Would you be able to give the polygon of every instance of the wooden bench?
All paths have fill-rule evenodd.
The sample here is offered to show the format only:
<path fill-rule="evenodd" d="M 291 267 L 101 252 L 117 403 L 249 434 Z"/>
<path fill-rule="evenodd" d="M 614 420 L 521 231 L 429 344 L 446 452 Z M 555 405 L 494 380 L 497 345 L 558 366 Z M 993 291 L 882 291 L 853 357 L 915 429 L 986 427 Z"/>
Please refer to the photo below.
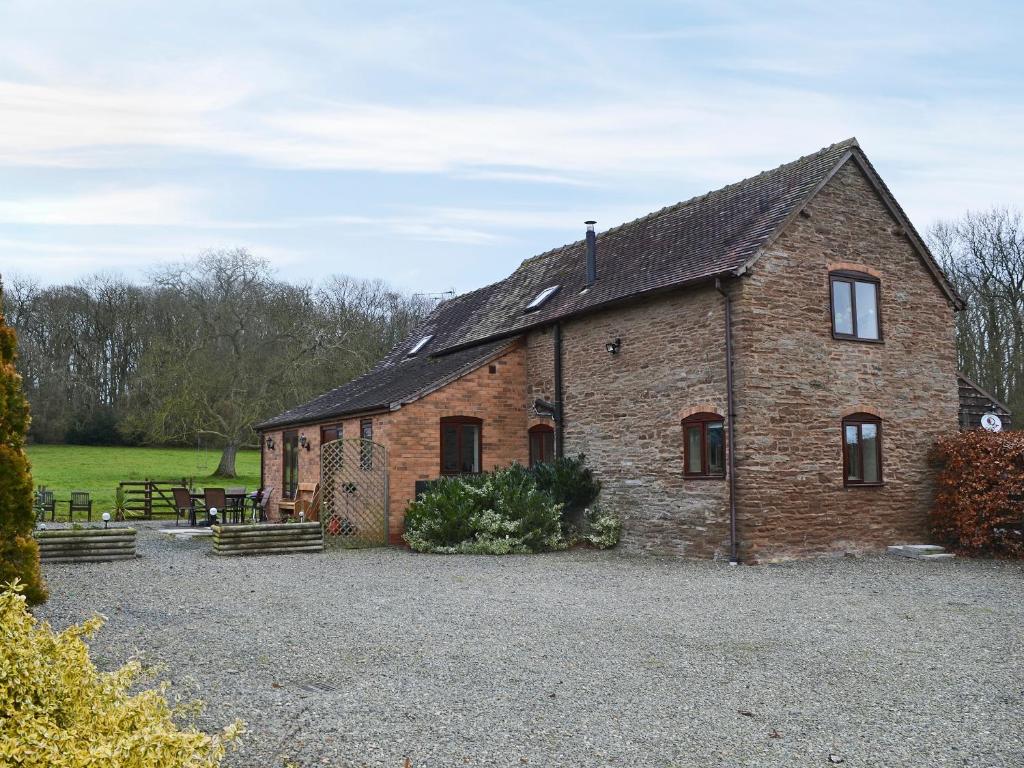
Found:
<path fill-rule="evenodd" d="M 318 484 L 316 483 L 299 483 L 294 497 L 290 499 L 282 499 L 278 504 L 278 513 L 282 520 L 293 516 L 296 514 L 296 505 L 299 504 L 301 509 L 309 505 L 299 503 L 312 497 Z"/>

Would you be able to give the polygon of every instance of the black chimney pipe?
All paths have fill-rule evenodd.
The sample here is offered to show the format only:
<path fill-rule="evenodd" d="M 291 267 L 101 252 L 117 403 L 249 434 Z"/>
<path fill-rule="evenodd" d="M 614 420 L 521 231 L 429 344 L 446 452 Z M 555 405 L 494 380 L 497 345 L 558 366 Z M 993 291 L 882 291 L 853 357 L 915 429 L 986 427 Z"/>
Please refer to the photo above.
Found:
<path fill-rule="evenodd" d="M 587 225 L 586 236 L 587 279 L 585 284 L 589 287 L 597 280 L 597 273 L 596 235 L 594 227 L 597 221 L 589 220 L 584 223 Z"/>

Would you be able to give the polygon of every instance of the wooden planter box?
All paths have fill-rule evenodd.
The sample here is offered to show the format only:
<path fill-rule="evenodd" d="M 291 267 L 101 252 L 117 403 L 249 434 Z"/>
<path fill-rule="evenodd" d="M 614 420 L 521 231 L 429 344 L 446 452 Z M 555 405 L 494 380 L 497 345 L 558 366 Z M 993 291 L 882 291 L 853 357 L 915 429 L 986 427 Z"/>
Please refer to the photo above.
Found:
<path fill-rule="evenodd" d="M 272 554 L 322 551 L 324 547 L 322 528 L 320 522 L 307 522 L 303 523 L 242 525 L 213 525 L 213 552 L 218 555 Z"/>
<path fill-rule="evenodd" d="M 137 556 L 136 547 L 136 530 L 129 528 L 63 529 L 34 531 L 34 536 L 38 543 L 41 562 L 96 562 L 133 559 Z"/>

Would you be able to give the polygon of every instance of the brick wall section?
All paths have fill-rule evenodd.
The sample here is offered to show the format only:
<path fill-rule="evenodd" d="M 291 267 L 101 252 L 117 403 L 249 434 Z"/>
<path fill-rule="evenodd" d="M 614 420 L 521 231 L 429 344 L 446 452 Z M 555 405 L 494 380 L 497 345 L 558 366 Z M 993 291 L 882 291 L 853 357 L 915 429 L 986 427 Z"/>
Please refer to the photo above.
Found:
<path fill-rule="evenodd" d="M 413 497 L 416 480 L 436 479 L 440 474 L 440 418 L 447 416 L 469 416 L 482 418 L 482 447 L 483 469 L 490 470 L 516 462 L 525 463 L 528 459 L 527 420 L 525 386 L 525 348 L 521 344 L 502 356 L 419 400 L 395 411 L 373 415 L 374 441 L 387 446 L 389 453 L 389 538 L 392 544 L 402 544 L 405 509 Z M 299 482 L 317 482 L 319 478 L 319 424 L 298 427 L 299 434 L 305 434 L 311 443 L 311 451 L 300 451 Z M 265 483 L 280 488 L 282 473 L 281 430 L 265 433 L 277 442 L 277 451 L 265 451 Z M 359 437 L 360 417 L 342 419 L 344 437 Z M 277 491 L 274 500 L 281 500 Z"/>
<path fill-rule="evenodd" d="M 705 557 L 728 556 L 728 483 L 721 479 L 684 479 L 681 418 L 696 408 L 725 414 L 724 313 L 722 297 L 709 287 L 678 292 L 566 323 L 563 332 L 566 433 L 566 456 L 583 452 L 604 485 L 601 502 L 624 517 L 623 547 L 632 551 Z M 605 349 L 606 342 L 620 337 L 621 351 L 613 357 Z"/>
<path fill-rule="evenodd" d="M 932 475 L 926 456 L 936 437 L 958 428 L 952 308 L 880 199 L 855 164 L 848 162 L 805 208 L 810 217 L 798 216 L 739 286 L 734 311 L 737 410 L 738 513 L 742 556 L 747 560 L 764 560 L 879 548 L 891 543 L 927 541 L 926 516 L 932 497 Z M 832 339 L 828 268 L 853 266 L 876 272 L 880 278 L 880 309 L 884 344 Z M 843 488 L 841 418 L 860 409 L 881 415 L 884 487 Z"/>

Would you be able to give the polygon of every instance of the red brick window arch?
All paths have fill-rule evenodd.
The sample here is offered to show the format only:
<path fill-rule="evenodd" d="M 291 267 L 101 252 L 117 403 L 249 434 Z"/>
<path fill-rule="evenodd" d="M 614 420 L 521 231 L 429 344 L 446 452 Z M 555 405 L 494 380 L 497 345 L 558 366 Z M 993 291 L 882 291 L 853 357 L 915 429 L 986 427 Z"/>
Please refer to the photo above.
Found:
<path fill-rule="evenodd" d="M 864 411 L 845 416 L 842 421 L 843 441 L 843 470 L 844 486 L 862 486 L 881 485 L 883 481 L 882 470 L 882 420 L 876 415 Z"/>
<path fill-rule="evenodd" d="M 441 473 L 445 475 L 466 474 L 474 474 L 482 471 L 482 420 L 476 417 L 460 416 L 441 417 L 440 424 L 440 451 Z"/>
<path fill-rule="evenodd" d="M 529 429 L 529 466 L 534 466 L 538 464 L 552 461 L 554 457 L 554 428 L 548 424 L 537 424 Z"/>
<path fill-rule="evenodd" d="M 725 474 L 724 418 L 719 414 L 711 412 L 699 412 L 687 416 L 682 420 L 684 475 L 690 477 L 723 478 Z"/>

